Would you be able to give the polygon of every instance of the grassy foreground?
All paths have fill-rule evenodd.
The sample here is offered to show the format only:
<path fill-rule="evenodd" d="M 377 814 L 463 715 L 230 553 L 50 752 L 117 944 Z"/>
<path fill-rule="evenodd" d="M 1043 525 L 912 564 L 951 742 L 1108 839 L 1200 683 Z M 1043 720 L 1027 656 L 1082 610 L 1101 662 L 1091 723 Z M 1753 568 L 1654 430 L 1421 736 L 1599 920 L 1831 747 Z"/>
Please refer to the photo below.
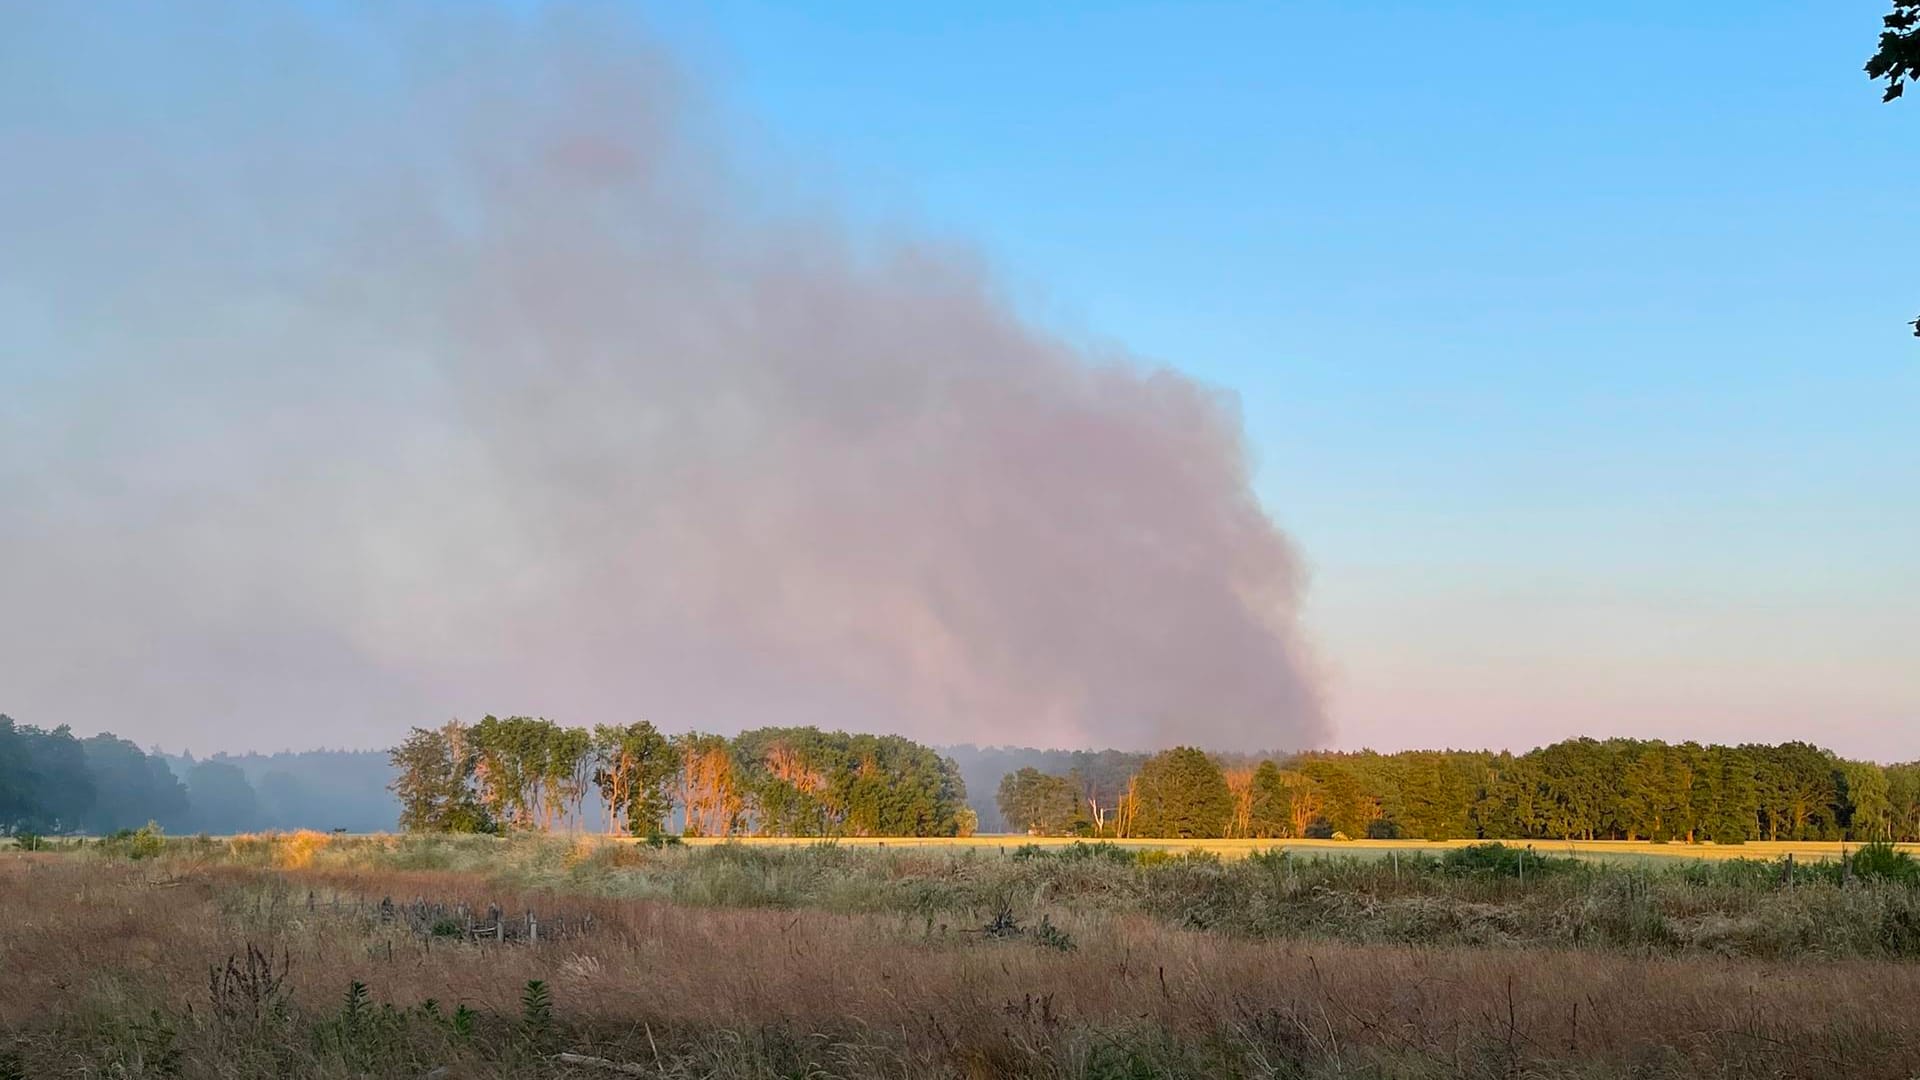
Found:
<path fill-rule="evenodd" d="M 474 837 L 334 837 L 300 834 L 1 856 L 0 1077 L 89 1076 L 539 1077 L 636 1075 L 673 1077 L 1640 1076 L 1910 1076 L 1919 1071 L 1920 895 L 1904 863 L 1784 867 L 1759 860 L 1620 866 L 1534 856 L 1523 878 L 1516 851 L 1479 848 L 1372 860 L 1287 853 L 1231 859 L 1099 846 L 1010 848 L 686 847 Z"/>

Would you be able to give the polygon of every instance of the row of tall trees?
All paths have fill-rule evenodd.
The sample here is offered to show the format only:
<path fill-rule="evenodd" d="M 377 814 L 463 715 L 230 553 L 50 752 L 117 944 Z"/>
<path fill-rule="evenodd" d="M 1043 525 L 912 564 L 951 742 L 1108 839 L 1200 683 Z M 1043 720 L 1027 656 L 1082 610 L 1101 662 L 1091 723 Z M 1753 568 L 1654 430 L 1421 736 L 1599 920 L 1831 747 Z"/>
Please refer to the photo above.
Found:
<path fill-rule="evenodd" d="M 1516 755 L 1486 751 L 1309 753 L 1276 760 L 1212 756 L 1193 748 L 1177 748 L 1147 758 L 1108 799 L 1109 811 L 1101 814 L 1091 793 L 1112 782 L 1023 768 L 1005 776 L 998 790 L 998 808 L 1016 830 L 1053 835 L 1282 838 L 1315 836 L 1520 839 L 1631 839 L 1739 843 L 1751 840 L 1920 840 L 1920 763 L 1887 766 L 1844 759 L 1807 743 L 1715 745 L 1622 739 L 1575 739 Z"/>
<path fill-rule="evenodd" d="M 949 836 L 970 834 L 975 823 L 957 767 L 930 748 L 900 737 L 830 732 L 808 727 L 755 729 L 731 738 L 695 732 L 668 737 L 646 722 L 590 728 L 566 727 L 541 718 L 487 716 L 473 725 L 454 721 L 437 728 L 416 728 L 390 754 L 402 828 L 415 831 L 478 832 L 598 828 L 637 836 L 678 830 L 689 835 L 892 836 Z"/>

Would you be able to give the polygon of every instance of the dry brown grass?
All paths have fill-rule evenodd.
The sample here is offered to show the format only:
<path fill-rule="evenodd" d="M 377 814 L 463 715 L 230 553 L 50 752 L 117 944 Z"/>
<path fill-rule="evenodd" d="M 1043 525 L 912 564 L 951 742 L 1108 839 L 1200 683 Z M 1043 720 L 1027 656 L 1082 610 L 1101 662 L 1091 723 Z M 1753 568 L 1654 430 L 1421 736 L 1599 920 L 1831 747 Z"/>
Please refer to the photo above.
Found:
<path fill-rule="evenodd" d="M 1070 953 L 981 937 L 973 928 L 892 917 L 796 911 L 691 909 L 664 902 L 513 891 L 471 875 L 445 872 L 279 870 L 14 855 L 0 860 L 0 1026 L 12 1035 L 21 1075 L 103 1075 L 117 1067 L 98 1018 L 163 1010 L 180 1030 L 174 1076 L 258 1076 L 209 1017 L 207 969 L 252 944 L 291 957 L 291 1004 L 300 1016 L 326 1016 L 352 980 L 367 983 L 376 1001 L 466 1003 L 485 1014 L 511 1018 L 528 979 L 550 982 L 567 1048 L 641 1063 L 663 1075 L 811 1074 L 856 1076 L 1439 1075 L 1664 1075 L 1908 1077 L 1920 1070 L 1920 966 L 1868 961 L 1775 964 L 1694 956 L 1664 958 L 1543 949 L 1438 949 L 1249 941 L 1174 929 L 1143 917 L 1081 915 L 1066 925 L 1080 946 Z M 355 909 L 355 898 L 459 901 L 595 920 L 595 933 L 559 942 L 501 947 L 422 939 Z M 560 1075 L 563 1068 L 536 1056 L 475 1053 L 452 1062 L 467 1075 Z M 322 1055 L 294 1058 L 313 1075 L 356 1075 Z M 419 1075 L 419 1062 L 394 1058 L 360 1075 Z M 166 1075 L 144 1060 L 130 1070 L 122 1053 L 119 1075 Z"/>

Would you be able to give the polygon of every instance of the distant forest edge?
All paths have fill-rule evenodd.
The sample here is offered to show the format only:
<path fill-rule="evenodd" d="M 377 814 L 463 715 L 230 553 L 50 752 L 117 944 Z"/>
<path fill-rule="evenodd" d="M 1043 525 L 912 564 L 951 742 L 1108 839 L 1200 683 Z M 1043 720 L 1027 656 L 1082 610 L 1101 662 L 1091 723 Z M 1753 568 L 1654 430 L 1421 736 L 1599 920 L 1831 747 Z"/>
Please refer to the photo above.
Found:
<path fill-rule="evenodd" d="M 979 831 L 1122 838 L 1626 839 L 1736 843 L 1752 840 L 1920 840 L 1920 763 L 1887 765 L 1845 759 L 1807 743 L 1727 746 L 1623 739 L 1562 741 L 1521 755 L 1484 751 L 1222 754 L 1181 747 L 1154 754 L 974 746 L 930 747 L 902 737 L 766 727 L 731 737 L 696 733 L 668 736 L 645 724 L 572 729 L 537 718 L 509 717 L 415 729 L 391 751 L 320 750 L 195 758 L 146 751 L 107 732 L 82 740 L 65 727 L 39 729 L 0 715 L 0 834 L 103 834 L 156 821 L 172 832 L 228 833 L 280 829 L 618 832 L 632 835 L 957 836 Z"/>

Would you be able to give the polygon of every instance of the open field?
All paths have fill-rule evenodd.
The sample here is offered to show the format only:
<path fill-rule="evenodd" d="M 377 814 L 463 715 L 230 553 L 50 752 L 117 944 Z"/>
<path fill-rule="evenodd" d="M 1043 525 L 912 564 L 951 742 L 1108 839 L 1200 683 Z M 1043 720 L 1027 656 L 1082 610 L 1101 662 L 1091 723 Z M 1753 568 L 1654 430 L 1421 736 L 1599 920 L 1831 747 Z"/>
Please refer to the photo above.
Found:
<path fill-rule="evenodd" d="M 1790 854 L 1802 862 L 1833 860 L 1861 845 L 1842 842 L 1799 841 L 1751 842 L 1739 845 L 1694 844 L 1629 841 L 1538 840 L 1505 842 L 1543 854 L 1624 863 L 1645 859 L 1779 859 Z M 1286 851 L 1306 856 L 1318 855 L 1384 858 L 1394 854 L 1440 854 L 1482 842 L 1474 840 L 1425 841 L 1411 840 L 1206 839 L 1202 840 L 1132 838 L 1105 841 L 1127 849 L 1179 852 L 1201 851 L 1227 858 L 1241 858 L 1256 852 Z M 836 838 L 835 843 L 850 846 L 984 849 L 1007 853 L 1027 844 L 1050 848 L 1065 848 L 1083 840 L 1072 837 L 1039 837 L 1011 834 L 993 834 L 962 838 Z M 749 837 L 741 838 L 687 838 L 685 844 L 703 846 L 732 843 L 778 847 L 806 846 L 818 843 L 818 839 L 799 837 Z M 1894 845 L 1910 853 L 1920 853 L 1920 843 Z"/>
<path fill-rule="evenodd" d="M 1522 880 L 1507 851 L 1367 860 L 1297 852 L 1237 859 L 1099 847 L 1010 850 L 732 844 L 665 847 L 535 838 L 294 836 L 171 841 L 148 858 L 109 847 L 1 856 L 0 1076 L 125 1076 L 518 1077 L 618 1075 L 555 1055 L 588 1054 L 661 1077 L 1292 1077 L 1911 1076 L 1920 1070 L 1920 1020 L 1907 1005 L 1920 990 L 1920 891 L 1913 883 L 1808 866 L 1789 884 L 1772 862 L 1665 862 L 1633 867 L 1547 858 Z"/>
<path fill-rule="evenodd" d="M 1777 860 L 1791 854 L 1799 863 L 1832 861 L 1860 847 L 1859 843 L 1810 841 L 1756 841 L 1738 845 L 1695 844 L 1630 841 L 1537 840 L 1505 842 L 1539 854 L 1618 864 L 1693 859 L 1718 860 Z M 1131 850 L 1152 850 L 1173 853 L 1204 852 L 1230 860 L 1256 853 L 1285 851 L 1304 857 L 1324 856 L 1376 859 L 1415 854 L 1438 855 L 1482 842 L 1474 840 L 1425 841 L 1413 840 L 1286 840 L 1132 838 L 1100 842 Z M 1005 855 L 1026 846 L 1061 850 L 1086 841 L 1075 837 L 1038 837 L 1021 834 L 987 834 L 964 838 L 834 837 L 832 844 L 853 848 L 971 850 Z M 811 837 L 688 837 L 679 842 L 694 848 L 734 845 L 775 848 L 808 848 L 823 842 Z M 1920 843 L 1894 844 L 1895 849 L 1920 856 Z M 340 834 L 349 839 L 372 839 L 389 835 L 378 833 Z M 633 838 L 587 837 L 617 843 L 640 843 Z M 12 838 L 0 837 L 0 849 L 13 845 Z M 231 835 L 210 838 L 227 842 Z"/>

